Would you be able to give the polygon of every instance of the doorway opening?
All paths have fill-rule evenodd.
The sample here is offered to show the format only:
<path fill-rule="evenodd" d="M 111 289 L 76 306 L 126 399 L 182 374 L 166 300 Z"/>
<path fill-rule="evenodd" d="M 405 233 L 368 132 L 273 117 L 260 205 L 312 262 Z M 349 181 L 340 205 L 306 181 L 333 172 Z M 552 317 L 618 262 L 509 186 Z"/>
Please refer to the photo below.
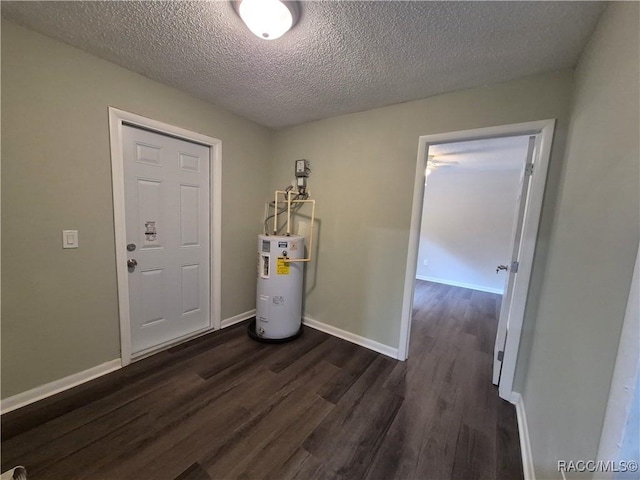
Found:
<path fill-rule="evenodd" d="M 493 383 L 498 384 L 501 397 L 515 404 L 518 397 L 512 390 L 523 318 L 532 266 L 555 120 L 547 120 L 420 137 L 414 187 L 414 194 L 399 346 L 399 358 L 407 359 L 416 285 L 423 281 L 462 287 L 504 296 L 500 310 L 497 333 L 493 347 Z M 491 184 L 506 191 L 491 194 Z M 421 233 L 423 222 L 427 231 L 431 225 L 431 236 Z M 489 215 L 483 206 L 496 210 L 497 215 Z M 495 155 L 500 148 L 505 155 Z"/>
<path fill-rule="evenodd" d="M 502 295 L 505 289 L 506 267 L 510 253 L 520 184 L 528 149 L 529 136 L 513 136 L 433 145 L 429 146 L 426 166 L 425 185 L 416 279 Z"/>

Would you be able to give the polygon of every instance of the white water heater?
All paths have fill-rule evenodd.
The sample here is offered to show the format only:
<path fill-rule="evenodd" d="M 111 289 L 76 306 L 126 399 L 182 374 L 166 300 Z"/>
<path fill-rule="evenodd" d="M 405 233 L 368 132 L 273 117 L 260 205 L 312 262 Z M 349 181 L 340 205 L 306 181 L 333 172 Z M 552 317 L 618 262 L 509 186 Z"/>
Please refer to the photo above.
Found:
<path fill-rule="evenodd" d="M 258 236 L 258 263 L 255 336 L 267 340 L 284 340 L 295 337 L 301 332 L 303 277 L 304 262 L 292 262 L 287 260 L 303 259 L 304 255 L 304 237 L 297 235 L 267 235 L 263 234 Z"/>

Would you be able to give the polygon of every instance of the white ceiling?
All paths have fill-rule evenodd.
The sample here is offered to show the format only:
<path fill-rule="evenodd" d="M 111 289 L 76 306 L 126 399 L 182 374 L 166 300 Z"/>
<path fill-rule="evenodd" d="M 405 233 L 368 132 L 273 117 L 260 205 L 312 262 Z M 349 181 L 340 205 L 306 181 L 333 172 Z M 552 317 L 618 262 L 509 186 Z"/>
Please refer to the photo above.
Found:
<path fill-rule="evenodd" d="M 265 41 L 248 32 L 228 1 L 138 1 L 2 2 L 2 16 L 161 82 L 171 85 L 264 125 L 276 128 L 425 97 L 445 92 L 495 83 L 532 74 L 574 66 L 604 6 L 604 2 L 462 2 L 330 1 L 301 2 L 301 21 L 279 40 Z"/>
<path fill-rule="evenodd" d="M 435 170 L 438 174 L 472 171 L 521 171 L 524 167 L 528 146 L 529 135 L 525 136 L 518 136 L 477 140 L 435 145 L 430 146 L 428 153 L 438 166 Z"/>

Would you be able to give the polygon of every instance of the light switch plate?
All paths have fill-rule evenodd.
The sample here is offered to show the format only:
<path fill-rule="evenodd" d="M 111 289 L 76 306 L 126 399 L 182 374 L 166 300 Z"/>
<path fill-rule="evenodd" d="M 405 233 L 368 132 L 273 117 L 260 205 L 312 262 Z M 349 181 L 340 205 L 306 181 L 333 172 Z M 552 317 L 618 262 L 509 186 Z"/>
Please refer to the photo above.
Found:
<path fill-rule="evenodd" d="M 62 234 L 63 244 L 64 249 L 74 248 L 78 248 L 79 244 L 78 239 L 78 230 L 63 230 Z"/>

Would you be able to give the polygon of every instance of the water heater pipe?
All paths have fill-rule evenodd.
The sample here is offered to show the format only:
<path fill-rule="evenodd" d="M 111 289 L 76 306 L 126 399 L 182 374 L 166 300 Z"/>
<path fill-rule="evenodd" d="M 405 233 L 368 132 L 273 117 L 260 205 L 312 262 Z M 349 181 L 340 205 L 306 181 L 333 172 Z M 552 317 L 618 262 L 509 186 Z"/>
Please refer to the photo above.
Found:
<path fill-rule="evenodd" d="M 278 195 L 281 191 L 276 190 L 275 192 L 274 205 L 274 229 L 273 227 L 274 234 L 277 234 L 278 226 Z"/>
<path fill-rule="evenodd" d="M 291 191 L 290 189 L 287 193 L 287 226 L 286 235 L 288 236 L 290 235 L 291 227 L 291 207 L 290 209 L 291 203 Z"/>
<path fill-rule="evenodd" d="M 284 261 L 285 263 L 298 262 L 307 262 L 311 261 L 311 255 L 313 244 L 313 234 L 315 211 L 315 200 L 293 200 L 292 203 L 311 203 L 312 205 L 311 224 L 309 236 L 308 257 L 301 259 L 291 259 L 285 258 Z"/>
<path fill-rule="evenodd" d="M 307 262 L 311 261 L 311 255 L 313 243 L 313 234 L 315 214 L 315 200 L 305 199 L 307 200 L 292 200 L 291 195 L 296 193 L 290 190 L 286 191 L 280 191 L 276 190 L 274 203 L 275 207 L 274 230 L 277 231 L 277 214 L 278 210 L 277 206 L 279 202 L 278 199 L 278 195 L 281 194 L 286 198 L 287 207 L 287 235 L 290 235 L 291 215 L 291 203 L 311 203 L 312 207 L 310 232 L 309 236 L 308 257 L 301 259 L 291 259 L 285 258 L 284 263 L 301 262 Z"/>
<path fill-rule="evenodd" d="M 297 193 L 291 190 L 279 191 L 281 190 L 275 190 L 274 207 L 274 224 L 273 233 L 277 235 L 278 227 L 278 203 L 287 203 L 287 228 L 286 235 L 290 235 L 291 203 L 303 203 L 299 200 L 291 200 L 291 195 Z M 278 195 L 283 193 L 283 201 L 278 201 Z"/>

